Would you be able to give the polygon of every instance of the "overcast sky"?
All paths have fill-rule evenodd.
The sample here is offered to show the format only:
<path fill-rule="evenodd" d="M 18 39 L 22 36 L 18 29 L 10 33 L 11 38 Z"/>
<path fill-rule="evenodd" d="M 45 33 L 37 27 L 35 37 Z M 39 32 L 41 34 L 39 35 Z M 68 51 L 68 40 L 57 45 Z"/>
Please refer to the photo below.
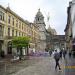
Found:
<path fill-rule="evenodd" d="M 11 9 L 12 10 L 24 19 L 30 21 L 28 22 L 33 22 L 36 14 L 39 8 L 40 8 L 40 10 L 44 16 L 45 18 L 46 27 L 47 29 L 50 23 L 50 26 L 55 29 L 56 29 L 57 33 L 60 34 L 64 34 L 64 30 L 67 22 L 67 8 L 69 5 L 69 1 L 73 1 L 71 0 L 0 0 L 0 5 L 5 6 L 3 7 L 7 7 L 9 3 L 10 10 Z M 50 17 L 49 23 L 49 24 L 48 25 L 47 20 L 48 12 Z"/>

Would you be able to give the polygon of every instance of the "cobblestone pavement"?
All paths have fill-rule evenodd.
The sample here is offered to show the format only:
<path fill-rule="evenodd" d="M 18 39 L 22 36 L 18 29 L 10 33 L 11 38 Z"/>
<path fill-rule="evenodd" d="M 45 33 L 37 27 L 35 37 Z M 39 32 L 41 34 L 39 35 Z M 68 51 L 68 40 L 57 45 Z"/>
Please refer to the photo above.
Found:
<path fill-rule="evenodd" d="M 64 62 L 63 60 L 60 61 L 62 70 L 61 71 L 57 70 L 56 71 L 54 67 L 55 65 L 54 59 L 51 57 L 37 57 L 36 60 L 37 58 L 41 60 L 35 64 L 34 64 L 23 69 L 22 69 L 16 73 L 12 74 L 13 75 L 64 75 L 64 64 L 63 66 Z"/>

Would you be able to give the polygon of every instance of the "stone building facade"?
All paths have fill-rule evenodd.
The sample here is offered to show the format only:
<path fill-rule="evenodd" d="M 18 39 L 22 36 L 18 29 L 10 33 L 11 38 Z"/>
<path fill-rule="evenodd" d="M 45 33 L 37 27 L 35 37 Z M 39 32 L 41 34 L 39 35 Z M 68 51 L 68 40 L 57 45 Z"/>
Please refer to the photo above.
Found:
<path fill-rule="evenodd" d="M 65 29 L 66 41 L 66 49 L 73 50 L 75 50 L 75 0 L 71 0 L 73 1 L 69 2 L 69 6 L 67 12 L 68 15 L 67 20 L 67 24 Z"/>
<path fill-rule="evenodd" d="M 35 17 L 34 23 L 35 23 L 38 28 L 40 33 L 39 32 L 40 36 L 40 50 L 44 51 L 46 48 L 46 30 L 45 26 L 46 26 L 44 21 L 44 17 L 42 13 L 40 11 L 40 9 L 39 9 Z"/>
<path fill-rule="evenodd" d="M 66 41 L 66 49 L 67 49 L 72 52 L 72 53 L 75 58 L 75 0 L 71 0 L 73 1 L 69 2 L 68 12 L 67 15 L 68 13 L 67 24 L 65 29 Z"/>
<path fill-rule="evenodd" d="M 51 40 L 53 41 L 51 41 L 52 47 L 53 50 L 56 49 L 62 50 L 60 49 L 65 49 L 65 35 L 53 35 Z"/>
<path fill-rule="evenodd" d="M 53 36 L 57 34 L 56 30 L 51 28 L 49 24 L 48 30 L 47 28 L 46 31 L 46 41 L 47 45 L 46 43 L 47 50 L 49 50 L 53 48 L 53 45 L 52 40 Z"/>
<path fill-rule="evenodd" d="M 65 49 L 68 50 L 72 50 L 72 26 L 71 13 L 71 6 L 72 2 L 69 2 L 69 7 L 67 9 L 67 22 L 64 32 L 65 30 L 65 41 L 66 39 L 65 45 Z"/>
<path fill-rule="evenodd" d="M 71 5 L 71 16 L 72 28 L 72 50 L 74 50 L 75 52 L 75 0 L 72 0 Z M 75 53 L 74 52 L 74 54 L 75 54 Z"/>
<path fill-rule="evenodd" d="M 49 26 L 47 30 L 49 32 L 53 35 L 57 35 L 57 34 L 56 30 L 51 28 L 49 24 Z"/>
<path fill-rule="evenodd" d="M 2 50 L 6 53 L 4 54 L 12 54 L 13 51 L 12 50 L 11 43 L 12 37 L 17 36 L 15 37 L 23 36 L 27 36 L 31 38 L 32 40 L 30 42 L 30 46 L 33 45 L 37 44 L 35 45 L 37 45 L 40 38 L 39 32 L 37 27 L 36 29 L 36 25 L 35 27 L 34 23 L 31 23 L 23 19 L 9 8 L 10 7 L 5 8 L 0 5 L 0 50 Z M 36 43 L 32 41 L 35 39 Z M 34 46 L 31 48 L 35 48 L 37 46 Z"/>

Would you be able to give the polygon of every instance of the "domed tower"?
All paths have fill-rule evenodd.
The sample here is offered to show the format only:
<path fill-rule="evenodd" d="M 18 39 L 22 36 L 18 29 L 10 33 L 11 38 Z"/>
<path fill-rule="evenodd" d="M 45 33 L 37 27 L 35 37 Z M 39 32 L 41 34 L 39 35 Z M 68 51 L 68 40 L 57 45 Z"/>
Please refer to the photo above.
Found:
<path fill-rule="evenodd" d="M 46 26 L 44 21 L 44 17 L 40 11 L 40 9 L 38 9 L 38 11 L 35 17 L 34 24 L 35 22 L 35 26 L 36 24 L 38 28 L 40 33 L 40 48 L 41 50 L 45 50 L 46 46 L 46 30 L 45 26 Z"/>

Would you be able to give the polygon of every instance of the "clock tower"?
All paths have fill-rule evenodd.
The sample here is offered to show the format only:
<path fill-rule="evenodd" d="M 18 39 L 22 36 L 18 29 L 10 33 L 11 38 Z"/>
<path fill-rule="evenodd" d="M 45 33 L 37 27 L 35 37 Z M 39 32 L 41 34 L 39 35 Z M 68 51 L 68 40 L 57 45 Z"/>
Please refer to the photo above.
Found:
<path fill-rule="evenodd" d="M 38 11 L 35 17 L 34 24 L 35 22 L 35 26 L 36 24 L 38 28 L 40 33 L 40 48 L 41 50 L 45 50 L 46 46 L 46 30 L 45 26 L 46 26 L 44 21 L 44 17 L 40 11 L 40 9 L 38 9 Z"/>

